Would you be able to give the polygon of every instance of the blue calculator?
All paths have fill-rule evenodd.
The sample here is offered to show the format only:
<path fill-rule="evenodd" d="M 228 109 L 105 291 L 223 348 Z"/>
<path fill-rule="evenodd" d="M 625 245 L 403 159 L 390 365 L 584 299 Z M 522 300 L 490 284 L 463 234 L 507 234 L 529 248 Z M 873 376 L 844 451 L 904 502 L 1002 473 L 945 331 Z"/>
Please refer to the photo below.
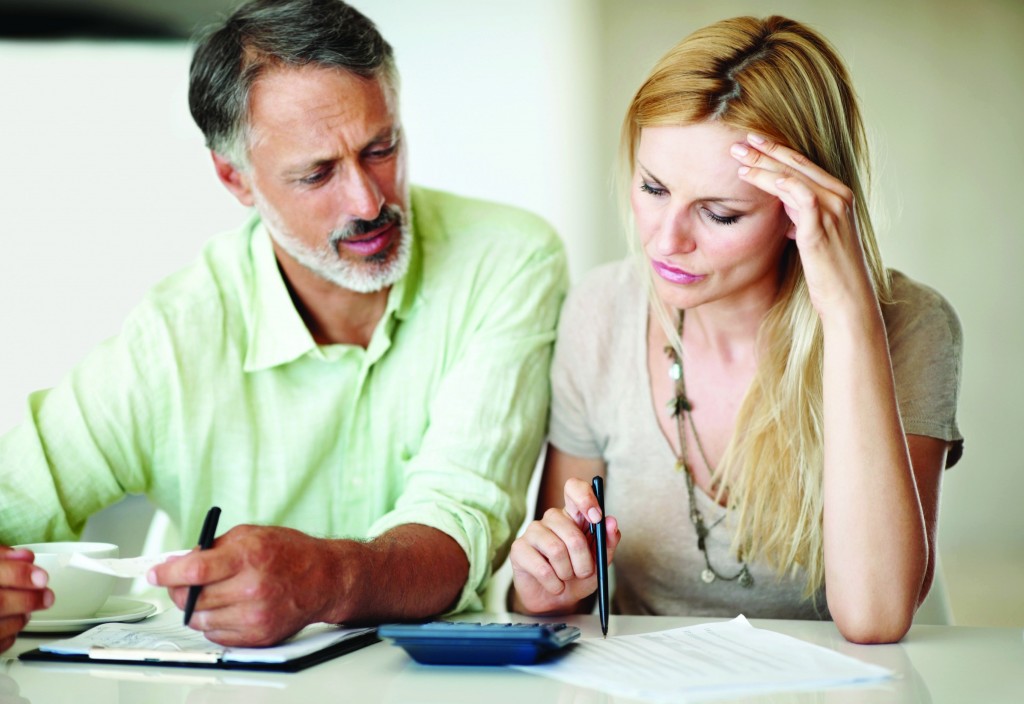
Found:
<path fill-rule="evenodd" d="M 532 664 L 548 657 L 580 638 L 580 628 L 562 623 L 485 623 L 438 621 L 420 624 L 388 624 L 378 628 L 378 635 L 405 649 L 412 658 L 421 664 L 484 665 Z"/>

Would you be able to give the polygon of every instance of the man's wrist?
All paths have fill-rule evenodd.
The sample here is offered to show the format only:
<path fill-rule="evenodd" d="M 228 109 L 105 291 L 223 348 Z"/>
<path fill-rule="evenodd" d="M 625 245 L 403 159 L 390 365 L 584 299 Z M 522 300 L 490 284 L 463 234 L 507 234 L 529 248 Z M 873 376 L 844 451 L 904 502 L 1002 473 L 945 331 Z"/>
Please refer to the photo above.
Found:
<path fill-rule="evenodd" d="M 360 624 L 385 619 L 424 618 L 442 613 L 457 606 L 468 572 L 468 560 L 456 542 L 436 529 L 417 524 L 408 524 L 394 529 L 368 542 L 347 539 L 324 540 L 321 578 L 313 582 L 313 588 L 322 589 L 324 594 L 319 619 L 330 623 Z"/>
<path fill-rule="evenodd" d="M 340 624 L 358 621 L 360 616 L 367 611 L 362 590 L 370 580 L 361 578 L 359 572 L 366 563 L 366 546 L 358 541 L 347 539 L 325 539 L 323 583 L 313 587 L 323 589 L 324 605 L 320 620 L 324 622 Z"/>

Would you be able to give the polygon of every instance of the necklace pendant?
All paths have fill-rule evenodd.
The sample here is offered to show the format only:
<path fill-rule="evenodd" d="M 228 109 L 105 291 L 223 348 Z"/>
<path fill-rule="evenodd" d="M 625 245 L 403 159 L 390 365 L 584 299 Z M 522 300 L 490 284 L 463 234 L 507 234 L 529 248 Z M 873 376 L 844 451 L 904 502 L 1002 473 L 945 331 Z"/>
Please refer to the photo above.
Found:
<path fill-rule="evenodd" d="M 675 362 L 670 365 L 668 372 L 669 376 L 672 380 L 677 381 L 681 378 L 682 374 L 682 368 L 680 362 Z"/>
<path fill-rule="evenodd" d="M 749 572 L 747 566 L 744 564 L 738 579 L 740 585 L 745 588 L 749 588 L 753 587 L 754 583 L 753 577 Z"/>
<path fill-rule="evenodd" d="M 716 576 L 712 570 L 706 567 L 701 573 L 701 578 L 704 583 L 710 584 L 716 580 Z"/>

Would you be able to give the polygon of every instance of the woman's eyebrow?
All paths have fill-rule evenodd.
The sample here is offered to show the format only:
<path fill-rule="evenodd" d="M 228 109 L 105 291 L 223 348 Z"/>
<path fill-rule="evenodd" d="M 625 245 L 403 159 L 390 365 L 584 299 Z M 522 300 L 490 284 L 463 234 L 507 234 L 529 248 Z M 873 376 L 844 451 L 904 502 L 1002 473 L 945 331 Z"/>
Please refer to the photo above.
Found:
<path fill-rule="evenodd" d="M 660 180 L 656 177 L 642 164 L 638 161 L 637 163 L 643 177 L 648 180 L 658 183 L 659 185 L 663 185 Z"/>
<path fill-rule="evenodd" d="M 704 197 L 695 199 L 701 202 L 730 203 L 730 202 L 737 203 L 752 203 L 756 202 L 755 199 L 728 197 Z"/>

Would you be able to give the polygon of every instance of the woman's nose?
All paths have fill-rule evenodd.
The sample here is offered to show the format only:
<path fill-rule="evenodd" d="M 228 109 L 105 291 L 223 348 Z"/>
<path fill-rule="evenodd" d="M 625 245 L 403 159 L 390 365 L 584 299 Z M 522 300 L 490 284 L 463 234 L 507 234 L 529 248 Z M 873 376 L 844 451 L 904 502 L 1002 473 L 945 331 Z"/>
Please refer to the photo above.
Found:
<path fill-rule="evenodd" d="M 673 213 L 666 216 L 660 225 L 657 237 L 657 246 L 659 253 L 667 255 L 674 254 L 685 254 L 696 250 L 696 240 L 693 235 L 693 225 L 684 213 Z"/>

